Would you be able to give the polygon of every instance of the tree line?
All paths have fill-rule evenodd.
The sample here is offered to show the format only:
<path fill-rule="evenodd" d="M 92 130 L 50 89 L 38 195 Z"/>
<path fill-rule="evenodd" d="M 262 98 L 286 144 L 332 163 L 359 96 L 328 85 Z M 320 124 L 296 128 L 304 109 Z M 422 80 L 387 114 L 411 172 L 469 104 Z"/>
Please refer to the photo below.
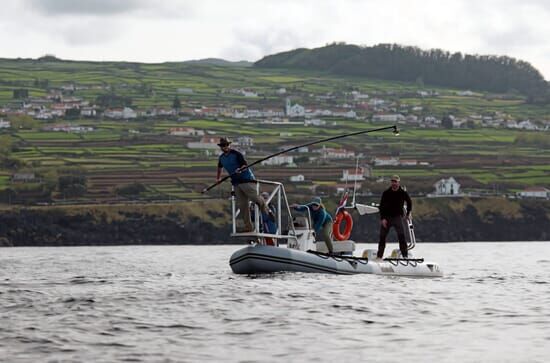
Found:
<path fill-rule="evenodd" d="M 536 68 L 527 62 L 506 56 L 480 55 L 463 54 L 459 52 L 453 53 L 439 49 L 423 50 L 417 47 L 392 44 L 381 44 L 370 47 L 363 47 L 341 43 L 334 43 L 324 47 L 309 49 L 303 48 L 267 56 L 255 63 L 255 67 L 276 68 L 294 68 L 324 71 L 335 74 L 367 77 L 394 81 L 415 82 L 420 85 L 427 84 L 439 86 L 503 93 L 518 93 L 526 96 L 528 103 L 550 103 L 550 85 Z"/>

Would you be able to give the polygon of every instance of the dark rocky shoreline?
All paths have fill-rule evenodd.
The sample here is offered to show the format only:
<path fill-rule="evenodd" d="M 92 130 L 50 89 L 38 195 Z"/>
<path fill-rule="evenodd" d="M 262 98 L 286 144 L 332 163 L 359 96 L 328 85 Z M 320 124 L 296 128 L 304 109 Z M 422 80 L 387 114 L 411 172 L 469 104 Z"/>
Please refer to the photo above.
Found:
<path fill-rule="evenodd" d="M 240 242 L 228 237 L 230 230 L 230 215 L 227 201 L 218 201 L 177 203 L 162 205 L 155 204 L 131 205 L 20 207 L 3 208 L 0 214 L 0 246 L 66 246 L 89 245 L 192 244 L 232 244 Z M 550 241 L 550 200 L 509 200 L 501 198 L 471 198 L 431 199 L 415 199 L 414 218 L 417 242 L 502 241 Z M 378 237 L 378 216 L 359 217 L 354 213 L 355 222 L 351 238 L 359 242 L 376 242 Z"/>

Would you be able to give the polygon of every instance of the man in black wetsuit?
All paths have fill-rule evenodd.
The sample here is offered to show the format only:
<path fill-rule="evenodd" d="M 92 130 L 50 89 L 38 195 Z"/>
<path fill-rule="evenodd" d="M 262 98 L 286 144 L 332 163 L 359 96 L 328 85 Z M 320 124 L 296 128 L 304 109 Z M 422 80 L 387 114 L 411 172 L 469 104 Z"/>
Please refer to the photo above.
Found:
<path fill-rule="evenodd" d="M 403 206 L 406 202 L 406 217 L 409 218 L 412 207 L 412 202 L 410 197 L 406 191 L 400 187 L 400 177 L 394 174 L 391 178 L 391 186 L 383 192 L 379 207 L 381 222 L 379 243 L 377 255 L 378 258 L 383 258 L 387 235 L 391 227 L 393 226 L 397 232 L 400 250 L 403 258 L 407 258 L 408 256 L 407 244 L 405 238 L 403 223 L 402 219 L 403 215 Z"/>

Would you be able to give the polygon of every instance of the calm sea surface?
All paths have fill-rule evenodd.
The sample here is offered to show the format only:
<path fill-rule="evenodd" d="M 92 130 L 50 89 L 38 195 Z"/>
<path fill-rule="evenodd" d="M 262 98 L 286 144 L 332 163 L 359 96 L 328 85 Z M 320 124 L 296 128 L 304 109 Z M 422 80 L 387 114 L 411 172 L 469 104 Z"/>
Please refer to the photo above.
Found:
<path fill-rule="evenodd" d="M 488 243 L 418 244 L 414 254 L 441 264 L 446 277 L 435 279 L 400 278 L 369 275 L 346 276 L 319 274 L 285 273 L 256 277 L 234 275 L 227 264 L 231 253 L 242 246 L 155 246 L 35 248 L 0 248 L 0 361 L 9 362 L 85 361 L 180 362 L 271 362 L 365 362 L 550 362 L 550 243 L 517 243 Z M 359 249 L 376 247 L 362 244 Z"/>

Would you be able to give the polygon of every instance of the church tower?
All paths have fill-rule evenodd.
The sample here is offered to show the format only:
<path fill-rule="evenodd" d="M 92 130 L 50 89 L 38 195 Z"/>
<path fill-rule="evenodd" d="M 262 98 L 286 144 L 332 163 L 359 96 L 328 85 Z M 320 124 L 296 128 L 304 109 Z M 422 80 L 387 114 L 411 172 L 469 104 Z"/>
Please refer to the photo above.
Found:
<path fill-rule="evenodd" d="M 286 99 L 285 112 L 286 116 L 290 116 L 291 108 L 291 103 L 290 98 L 287 97 Z"/>

